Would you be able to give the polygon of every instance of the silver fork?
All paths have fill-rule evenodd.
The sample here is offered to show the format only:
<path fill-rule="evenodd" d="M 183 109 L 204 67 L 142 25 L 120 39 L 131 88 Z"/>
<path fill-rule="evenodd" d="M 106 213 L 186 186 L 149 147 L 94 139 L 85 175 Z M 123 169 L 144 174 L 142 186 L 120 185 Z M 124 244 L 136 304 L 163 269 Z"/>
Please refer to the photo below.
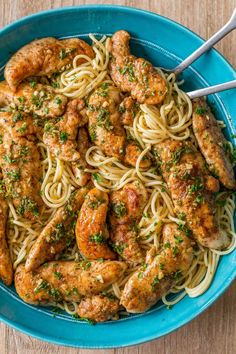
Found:
<path fill-rule="evenodd" d="M 190 97 L 188 98 L 193 99 L 216 93 L 222 91 L 228 90 L 234 88 L 236 88 L 236 80 L 233 80 L 228 82 L 216 85 L 210 86 L 202 89 L 198 89 L 190 92 L 185 93 Z"/>
<path fill-rule="evenodd" d="M 175 68 L 171 69 L 161 68 L 164 72 L 171 73 L 179 74 L 182 72 L 201 56 L 203 54 L 210 49 L 223 38 L 234 29 L 236 28 L 236 8 L 235 8 L 231 17 L 227 23 L 217 32 L 209 39 L 195 51 L 178 65 Z"/>

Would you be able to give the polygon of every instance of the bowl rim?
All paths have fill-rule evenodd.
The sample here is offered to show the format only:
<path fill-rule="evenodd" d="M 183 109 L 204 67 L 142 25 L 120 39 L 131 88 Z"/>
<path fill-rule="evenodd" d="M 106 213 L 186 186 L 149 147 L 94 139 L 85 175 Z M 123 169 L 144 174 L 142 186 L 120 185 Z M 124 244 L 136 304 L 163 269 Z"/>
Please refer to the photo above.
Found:
<path fill-rule="evenodd" d="M 99 349 L 119 348 L 137 345 L 156 339 L 169 334 L 184 326 L 198 316 L 215 302 L 228 288 L 236 276 L 236 269 L 232 269 L 231 273 L 228 276 L 220 290 L 214 292 L 214 293 L 210 300 L 206 302 L 198 309 L 186 319 L 179 322 L 177 326 L 173 325 L 167 330 L 164 330 L 157 335 L 153 334 L 144 336 L 141 339 L 129 340 L 129 343 L 125 343 L 118 346 L 108 345 L 102 345 L 98 346 L 90 345 L 71 344 L 69 340 L 66 342 L 64 338 L 57 338 L 50 335 L 45 335 L 42 337 L 41 332 L 34 332 L 27 326 L 10 320 L 0 313 L 0 320 L 11 327 L 35 338 L 53 344 L 61 345 L 70 347 Z M 183 29 L 190 34 L 203 43 L 205 40 L 187 27 L 165 16 L 149 11 L 134 7 L 109 4 L 86 4 L 84 5 L 70 6 L 54 8 L 54 9 L 45 10 L 25 16 L 16 20 L 0 29 L 0 36 L 10 32 L 16 28 L 25 24 L 37 18 L 38 19 L 54 13 L 54 15 L 65 12 L 69 13 L 76 10 L 83 9 L 93 10 L 105 9 L 121 10 L 129 13 L 129 12 L 151 16 L 155 18 L 163 19 L 178 28 Z M 214 47 L 213 50 L 224 65 L 226 65 L 235 76 L 235 69 L 227 59 L 217 50 Z M 1 291 L 7 292 L 7 290 L 1 288 Z"/>

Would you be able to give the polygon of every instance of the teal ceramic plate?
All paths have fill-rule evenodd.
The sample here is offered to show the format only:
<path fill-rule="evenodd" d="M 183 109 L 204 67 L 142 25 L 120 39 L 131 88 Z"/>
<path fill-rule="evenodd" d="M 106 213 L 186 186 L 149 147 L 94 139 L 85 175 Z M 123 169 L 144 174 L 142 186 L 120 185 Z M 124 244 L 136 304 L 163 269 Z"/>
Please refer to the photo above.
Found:
<path fill-rule="evenodd" d="M 22 302 L 17 296 L 13 287 L 10 289 L 0 284 L 0 317 L 2 321 L 15 328 L 28 334 L 43 340 L 58 344 L 86 348 L 106 348 L 119 347 L 137 344 L 154 339 L 167 334 L 185 324 L 197 316 L 215 301 L 225 290 L 235 278 L 236 270 L 236 252 L 221 259 L 213 282 L 207 292 L 198 298 L 192 299 L 187 296 L 170 310 L 160 303 L 146 313 L 107 323 L 92 325 L 74 320 L 67 315 L 53 315 L 51 311 L 45 308 L 36 308 Z M 173 67 L 202 44 L 203 40 L 186 28 L 168 19 L 155 14 L 132 8 L 113 6 L 103 6 L 92 5 L 78 7 L 57 9 L 36 14 L 18 21 L 6 27 L 0 31 L 0 68 L 2 68 L 12 53 L 25 44 L 36 38 L 50 36 L 61 37 L 76 36 L 87 39 L 89 33 L 100 34 L 111 34 L 120 29 L 127 29 L 132 34 L 132 51 L 140 56 L 147 58 L 157 66 Z M 183 76 L 186 81 L 185 89 L 189 90 L 231 80 L 236 78 L 235 71 L 217 51 L 213 50 L 197 61 L 190 69 L 185 71 Z M 223 119 L 227 126 L 227 136 L 232 142 L 232 136 L 236 122 L 236 91 L 232 90 L 210 97 L 210 101 L 214 106 L 218 119 Z"/>

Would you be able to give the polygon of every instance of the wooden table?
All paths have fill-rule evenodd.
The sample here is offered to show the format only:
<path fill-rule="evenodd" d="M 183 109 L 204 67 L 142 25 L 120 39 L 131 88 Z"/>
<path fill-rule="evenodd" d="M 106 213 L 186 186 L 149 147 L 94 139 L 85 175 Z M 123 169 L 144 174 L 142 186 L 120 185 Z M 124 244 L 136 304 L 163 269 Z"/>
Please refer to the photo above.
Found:
<path fill-rule="evenodd" d="M 230 287 L 230 288 L 215 304 L 196 319 L 189 324 L 170 335 L 149 343 L 139 346 L 122 349 L 97 351 L 95 353 L 114 354 L 190 354 L 194 353 L 201 354 L 232 354 L 236 353 L 236 283 Z M 23 16 L 43 10 L 65 6 L 94 3 L 102 4 L 109 3 L 138 7 L 152 11 L 168 17 L 177 21 L 188 27 L 206 39 L 226 22 L 236 5 L 236 0 L 161 0 L 157 1 L 153 0 L 123 0 L 93 1 L 51 0 L 0 0 L 0 25 L 1 27 Z M 64 353 L 69 354 L 90 354 L 95 352 L 94 350 L 83 350 L 61 347 L 48 344 L 32 338 L 10 328 L 0 323 L 0 354 L 31 354 L 35 353 L 54 354 Z M 236 31 L 227 36 L 217 47 L 232 64 L 236 67 Z"/>

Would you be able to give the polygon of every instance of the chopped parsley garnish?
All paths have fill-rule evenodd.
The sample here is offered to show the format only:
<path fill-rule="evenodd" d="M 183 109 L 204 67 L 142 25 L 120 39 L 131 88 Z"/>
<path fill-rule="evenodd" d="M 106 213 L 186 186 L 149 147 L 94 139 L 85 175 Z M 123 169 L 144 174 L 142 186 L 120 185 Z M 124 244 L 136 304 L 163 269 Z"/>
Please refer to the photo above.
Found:
<path fill-rule="evenodd" d="M 63 102 L 62 101 L 60 97 L 56 97 L 55 99 L 55 103 L 59 105 Z"/>
<path fill-rule="evenodd" d="M 160 263 L 160 268 L 162 271 L 165 267 L 163 263 Z"/>
<path fill-rule="evenodd" d="M 207 112 L 206 108 L 199 106 L 197 108 L 196 106 L 195 113 L 199 115 L 203 115 Z"/>
<path fill-rule="evenodd" d="M 63 47 L 60 51 L 59 56 L 59 58 L 63 60 L 65 57 L 66 59 L 67 54 L 64 48 Z"/>
<path fill-rule="evenodd" d="M 90 268 L 91 266 L 91 262 L 89 261 L 83 261 L 79 263 L 80 267 L 84 270 L 86 270 Z"/>
<path fill-rule="evenodd" d="M 92 173 L 93 178 L 98 182 L 101 182 L 102 180 L 99 174 L 97 173 Z"/>
<path fill-rule="evenodd" d="M 97 119 L 97 124 L 98 126 L 103 127 L 107 130 L 112 130 L 113 128 L 112 124 L 111 123 L 109 118 L 110 114 L 108 110 L 104 108 L 101 108 L 99 111 L 99 112 L 96 119 Z"/>
<path fill-rule="evenodd" d="M 174 246 L 173 249 L 173 255 L 176 256 L 179 252 L 179 248 L 176 246 Z"/>
<path fill-rule="evenodd" d="M 61 278 L 62 280 L 63 276 L 60 272 L 55 271 L 54 274 L 55 277 L 60 280 Z"/>
<path fill-rule="evenodd" d="M 204 196 L 200 195 L 199 195 L 195 198 L 194 203 L 198 204 L 202 204 L 203 203 L 205 199 Z"/>
<path fill-rule="evenodd" d="M 94 322 L 91 320 L 87 318 L 81 317 L 80 318 L 78 314 L 73 314 L 72 317 L 77 320 L 80 320 L 86 322 L 91 325 L 94 325 Z"/>
<path fill-rule="evenodd" d="M 180 160 L 183 154 L 185 153 L 189 153 L 193 152 L 192 148 L 191 148 L 187 146 L 183 146 L 172 153 L 172 162 L 173 164 L 177 164 Z"/>
<path fill-rule="evenodd" d="M 24 133 L 26 131 L 27 127 L 27 125 L 25 121 L 19 129 L 17 129 L 17 132 Z"/>
<path fill-rule="evenodd" d="M 24 103 L 25 101 L 25 97 L 24 96 L 20 96 L 19 95 L 18 100 L 20 103 Z"/>
<path fill-rule="evenodd" d="M 31 78 L 30 80 L 29 78 L 29 85 L 33 88 L 35 88 L 37 84 L 37 81 L 35 79 Z"/>
<path fill-rule="evenodd" d="M 21 112 L 16 112 L 12 117 L 13 122 L 15 122 L 19 121 L 23 119 L 23 116 Z"/>
<path fill-rule="evenodd" d="M 0 144 L 3 144 L 3 134 L 0 134 Z"/>
<path fill-rule="evenodd" d="M 126 244 L 124 243 L 119 242 L 121 243 L 117 244 L 112 244 L 113 249 L 119 254 L 122 255 L 124 250 L 126 246 Z"/>
<path fill-rule="evenodd" d="M 29 151 L 29 147 L 27 146 L 22 146 L 20 150 L 20 155 L 21 157 L 26 156 L 28 155 Z"/>
<path fill-rule="evenodd" d="M 127 73 L 129 81 L 132 82 L 135 80 L 135 75 L 133 65 L 130 63 L 129 63 L 123 67 L 118 69 L 119 71 L 122 75 L 126 75 Z"/>
<path fill-rule="evenodd" d="M 33 94 L 32 93 L 31 99 L 31 103 L 37 108 L 35 109 L 39 109 L 41 108 L 43 103 L 43 99 L 40 97 Z"/>
<path fill-rule="evenodd" d="M 177 235 L 174 235 L 175 243 L 178 244 L 182 243 L 183 241 L 184 240 L 180 237 L 182 236 Z"/>
<path fill-rule="evenodd" d="M 47 115 L 49 112 L 49 108 L 47 107 L 45 107 L 44 111 Z"/>
<path fill-rule="evenodd" d="M 169 249 L 170 247 L 171 246 L 169 241 L 167 241 L 164 245 L 165 250 L 166 249 Z"/>
<path fill-rule="evenodd" d="M 90 236 L 89 239 L 90 241 L 96 243 L 96 244 L 100 244 L 104 242 L 104 238 L 102 234 L 101 233 L 97 233 L 95 234 Z"/>
<path fill-rule="evenodd" d="M 187 237 L 191 237 L 192 235 L 192 231 L 183 224 L 181 223 L 179 224 L 178 225 L 178 229 L 182 231 L 186 234 Z"/>
<path fill-rule="evenodd" d="M 39 209 L 37 203 L 29 197 L 23 197 L 20 204 L 17 209 L 17 213 L 24 216 L 25 212 L 33 212 L 31 213 L 35 216 L 38 216 L 39 214 Z"/>
<path fill-rule="evenodd" d="M 176 281 L 182 276 L 182 272 L 179 270 L 175 272 L 173 276 L 174 280 L 176 280 Z"/>
<path fill-rule="evenodd" d="M 56 243 L 64 237 L 65 237 L 66 231 L 63 223 L 59 223 L 55 225 L 55 229 L 51 232 L 49 240 L 49 243 Z"/>
<path fill-rule="evenodd" d="M 122 202 L 116 203 L 112 203 L 112 209 L 116 216 L 119 218 L 123 217 L 127 212 L 126 206 L 124 202 L 120 201 Z"/>
<path fill-rule="evenodd" d="M 68 139 L 68 133 L 64 132 L 60 132 L 60 134 L 59 139 L 61 143 L 65 143 Z"/>
<path fill-rule="evenodd" d="M 194 193 L 200 191 L 202 191 L 204 188 L 204 186 L 200 178 L 198 177 L 197 177 L 194 184 L 193 183 L 189 189 L 189 193 Z"/>
<path fill-rule="evenodd" d="M 12 181 L 14 182 L 19 180 L 20 178 L 20 171 L 18 170 L 14 170 L 16 171 L 8 171 L 6 174 L 11 180 Z"/>
<path fill-rule="evenodd" d="M 11 155 L 4 155 L 3 158 L 4 161 L 10 164 L 10 163 L 14 163 L 18 160 L 15 159 L 12 159 Z"/>
<path fill-rule="evenodd" d="M 89 126 L 88 131 L 89 129 L 89 134 L 92 142 L 93 142 L 95 141 L 97 137 L 96 130 L 96 126 L 97 125 L 93 124 Z"/>
<path fill-rule="evenodd" d="M 156 285 L 160 282 L 157 275 L 156 277 L 155 275 L 153 282 L 151 283 L 152 291 L 154 292 L 156 289 Z"/>
<path fill-rule="evenodd" d="M 78 295 L 79 293 L 77 288 L 75 287 L 74 286 L 72 290 L 75 295 Z"/>
<path fill-rule="evenodd" d="M 90 201 L 88 204 L 89 208 L 93 209 L 93 210 L 97 209 L 100 205 L 104 203 L 104 200 L 102 199 L 95 199 L 97 200 Z"/>
<path fill-rule="evenodd" d="M 42 290 L 47 290 L 49 289 L 49 285 L 47 281 L 43 280 L 42 279 L 40 283 L 34 290 L 34 291 L 36 294 L 40 292 Z"/>

